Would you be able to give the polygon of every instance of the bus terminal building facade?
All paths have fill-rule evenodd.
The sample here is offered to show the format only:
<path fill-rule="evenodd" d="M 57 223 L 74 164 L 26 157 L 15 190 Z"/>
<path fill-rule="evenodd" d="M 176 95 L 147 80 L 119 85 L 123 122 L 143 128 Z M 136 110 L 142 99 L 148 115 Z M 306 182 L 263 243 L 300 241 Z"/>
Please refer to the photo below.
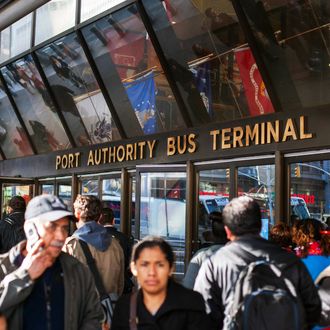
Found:
<path fill-rule="evenodd" d="M 0 1 L 0 17 L 8 18 L 10 10 L 22 13 L 0 28 L 0 169 L 2 211 L 11 195 L 20 194 L 28 198 L 41 193 L 53 193 L 63 198 L 70 206 L 77 194 L 94 194 L 115 211 L 117 227 L 139 239 L 149 234 L 161 235 L 174 246 L 177 256 L 177 274 L 182 274 L 193 252 L 203 244 L 212 241 L 208 214 L 215 210 L 221 210 L 231 198 L 245 194 L 255 198 L 261 206 L 263 222 L 262 236 L 267 237 L 270 227 L 280 221 L 291 222 L 294 217 L 304 218 L 312 216 L 326 222 L 330 216 L 330 142 L 328 134 L 330 125 L 330 2 L 323 0 L 163 0 L 97 0 L 54 0 L 40 1 L 39 7 L 25 8 L 24 1 Z"/>

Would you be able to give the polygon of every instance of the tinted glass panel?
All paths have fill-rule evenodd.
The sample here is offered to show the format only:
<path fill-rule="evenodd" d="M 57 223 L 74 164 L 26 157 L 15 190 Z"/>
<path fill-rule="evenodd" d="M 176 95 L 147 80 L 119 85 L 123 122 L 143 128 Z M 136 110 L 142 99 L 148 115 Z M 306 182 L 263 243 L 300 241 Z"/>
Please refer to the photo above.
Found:
<path fill-rule="evenodd" d="M 75 22 L 75 18 L 76 0 L 53 0 L 36 10 L 36 23 L 35 40 L 35 44 L 40 43 L 74 26 Z"/>
<path fill-rule="evenodd" d="M 33 196 L 33 185 L 29 185 L 9 184 L 3 184 L 2 189 L 2 216 L 5 216 L 7 213 L 7 204 L 11 198 L 17 195 L 23 197 L 27 204 Z"/>
<path fill-rule="evenodd" d="M 126 0 L 93 0 L 95 1 L 87 0 L 81 0 L 81 21 L 84 21 L 91 17 L 95 16 L 96 15 L 125 1 Z"/>
<path fill-rule="evenodd" d="M 239 25 L 237 17 L 231 1 L 208 1 L 207 3 L 199 1 L 176 1 L 142 0 L 153 25 L 159 41 L 169 64 L 190 116 L 194 124 L 198 125 L 202 122 L 229 120 L 249 116 L 254 116 L 274 111 L 250 48 L 245 43 L 245 38 Z M 257 98 L 254 97 L 257 90 Z"/>
<path fill-rule="evenodd" d="M 1 32 L 0 55 L 0 62 L 5 61 L 17 55 L 30 48 L 31 44 L 31 29 L 32 13 L 23 18 L 13 24 Z"/>
<path fill-rule="evenodd" d="M 290 191 L 291 195 L 290 199 L 291 220 L 297 219 L 304 219 L 310 217 L 323 221 L 330 225 L 330 160 L 322 160 L 324 161 L 304 162 L 291 164 L 291 189 Z"/>
<path fill-rule="evenodd" d="M 132 5 L 90 25 L 83 30 L 86 40 L 117 111 L 120 119 L 128 136 L 157 133 L 182 127 L 183 123 L 171 90 L 147 33 L 135 6 Z"/>
<path fill-rule="evenodd" d="M 141 190 L 140 213 L 140 238 L 150 235 L 156 235 L 165 238 L 172 246 L 176 255 L 175 272 L 177 275 L 182 276 L 184 271 L 184 257 L 185 235 L 186 201 L 186 176 L 182 173 L 141 173 Z"/>
<path fill-rule="evenodd" d="M 13 158 L 23 156 L 27 156 L 33 154 L 32 150 L 26 135 L 20 123 L 17 118 L 15 113 L 10 103 L 8 96 L 5 94 L 3 86 L 0 80 L 0 145 L 7 159 L 8 158 Z M 8 76 L 4 75 L 5 80 L 9 82 L 9 88 L 14 88 L 10 84 L 11 82 Z"/>
<path fill-rule="evenodd" d="M 115 225 L 119 230 L 120 228 L 120 216 L 121 194 L 121 179 L 119 178 L 114 178 L 110 179 L 106 179 L 102 180 L 102 199 L 103 205 L 104 207 L 112 209 L 114 215 L 115 221 Z"/>
<path fill-rule="evenodd" d="M 29 55 L 1 69 L 2 74 L 7 77 L 6 82 L 8 86 L 29 133 L 35 145 L 38 152 L 44 152 L 69 148 L 70 144 L 47 90 L 37 70 L 34 62 L 31 56 Z"/>
<path fill-rule="evenodd" d="M 212 224 L 209 218 L 210 213 L 215 212 L 221 212 L 225 206 L 229 201 L 230 177 L 230 169 L 217 169 L 213 170 L 199 171 L 199 201 L 198 224 L 198 238 L 201 244 L 201 247 L 205 247 L 215 242 L 216 240 L 212 233 Z"/>
<path fill-rule="evenodd" d="M 41 194 L 47 194 L 54 195 L 55 191 L 54 188 L 54 184 L 42 184 L 41 187 Z"/>
<path fill-rule="evenodd" d="M 287 108 L 293 96 L 281 90 L 281 85 L 287 80 L 294 86 L 298 99 L 298 106 L 311 107 L 330 103 L 330 96 L 328 89 L 330 77 L 329 72 L 330 54 L 329 50 L 330 42 L 329 28 L 330 20 L 330 10 L 329 1 L 309 0 L 294 1 L 272 0 L 266 0 L 258 1 L 259 6 L 251 5 L 251 1 L 242 1 L 242 6 L 246 5 L 245 13 L 251 17 L 250 22 L 260 45 L 264 44 L 262 52 L 267 68 L 276 80 L 274 86 L 278 91 L 279 100 L 283 105 L 283 109 Z M 263 19 L 264 27 L 261 22 L 257 23 L 255 18 L 261 15 L 267 19 Z M 283 69 L 278 70 L 279 65 L 287 71 L 288 79 L 284 79 Z M 264 26 L 269 26 L 267 31 Z M 262 37 L 267 37 L 263 41 Z"/>
<path fill-rule="evenodd" d="M 59 106 L 73 135 L 77 145 L 82 145 L 106 142 L 120 138 L 109 110 L 84 53 L 79 43 L 75 34 L 71 34 L 54 42 L 36 52 L 50 84 Z"/>
<path fill-rule="evenodd" d="M 262 218 L 262 227 L 261 234 L 264 238 L 268 238 L 269 229 L 275 224 L 275 210 L 274 206 L 275 196 L 275 165 L 263 165 L 259 166 L 238 167 L 238 180 L 237 187 L 239 196 L 244 195 L 250 196 L 256 200 L 260 206 Z"/>
<path fill-rule="evenodd" d="M 83 195 L 93 195 L 98 196 L 98 180 L 89 179 L 85 179 L 81 181 L 81 192 L 79 192 Z"/>

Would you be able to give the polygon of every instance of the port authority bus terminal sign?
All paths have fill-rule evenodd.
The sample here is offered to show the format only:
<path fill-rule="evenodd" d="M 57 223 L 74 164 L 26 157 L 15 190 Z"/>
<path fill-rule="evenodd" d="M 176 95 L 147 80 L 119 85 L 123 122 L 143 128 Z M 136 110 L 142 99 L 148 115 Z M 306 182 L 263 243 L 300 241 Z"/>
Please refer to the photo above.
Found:
<path fill-rule="evenodd" d="M 175 155 L 190 154 L 198 152 L 199 143 L 197 133 L 184 134 L 186 135 L 170 136 L 166 138 L 166 150 L 159 151 L 160 141 L 156 139 L 103 147 L 89 150 L 86 159 L 86 163 L 82 165 L 82 152 L 70 153 L 56 156 L 55 164 L 56 170 L 63 169 L 76 168 L 82 166 L 96 166 L 104 164 L 117 163 L 141 160 L 147 160 L 156 157 L 158 152 L 166 153 L 167 158 Z M 209 144 L 212 152 L 235 148 L 247 147 L 255 145 L 264 145 L 274 143 L 283 143 L 289 141 L 311 139 L 315 134 L 307 131 L 306 119 L 305 115 L 298 118 L 289 118 L 285 120 L 281 120 L 269 121 L 246 125 L 212 130 L 208 131 Z"/>

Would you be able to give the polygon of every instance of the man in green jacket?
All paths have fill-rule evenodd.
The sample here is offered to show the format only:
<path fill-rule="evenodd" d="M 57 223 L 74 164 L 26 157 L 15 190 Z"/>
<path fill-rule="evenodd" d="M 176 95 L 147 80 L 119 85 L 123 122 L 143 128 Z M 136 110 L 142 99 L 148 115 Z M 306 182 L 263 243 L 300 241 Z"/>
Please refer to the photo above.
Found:
<path fill-rule="evenodd" d="M 36 330 L 42 329 L 87 330 L 101 329 L 101 323 L 103 319 L 103 313 L 92 276 L 88 269 L 77 260 L 61 251 L 63 245 L 68 235 L 69 223 L 69 218 L 72 214 L 61 200 L 55 196 L 43 195 L 32 199 L 26 208 L 24 229 L 27 237 L 27 242 L 21 242 L 7 253 L 0 256 L 0 312 L 6 316 L 9 330 L 31 329 Z"/>

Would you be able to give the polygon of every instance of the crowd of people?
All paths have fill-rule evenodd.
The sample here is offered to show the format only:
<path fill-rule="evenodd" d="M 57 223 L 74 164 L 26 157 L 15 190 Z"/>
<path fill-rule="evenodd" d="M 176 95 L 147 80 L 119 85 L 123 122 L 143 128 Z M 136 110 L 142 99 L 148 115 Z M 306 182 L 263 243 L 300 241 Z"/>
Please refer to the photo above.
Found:
<path fill-rule="evenodd" d="M 0 223 L 0 330 L 55 330 L 97 329 L 126 330 L 161 330 L 276 329 L 330 329 L 330 230 L 321 222 L 314 219 L 296 220 L 292 227 L 280 222 L 271 228 L 269 241 L 260 236 L 262 222 L 259 204 L 247 195 L 235 198 L 226 205 L 223 211 L 210 214 L 214 244 L 196 252 L 187 268 L 182 285 L 174 277 L 175 255 L 169 243 L 161 237 L 151 236 L 146 237 L 133 246 L 133 240 L 116 229 L 113 212 L 96 197 L 91 195 L 78 195 L 74 203 L 72 213 L 62 200 L 52 195 L 35 196 L 26 206 L 23 197 L 15 196 L 8 202 L 7 213 Z"/>

